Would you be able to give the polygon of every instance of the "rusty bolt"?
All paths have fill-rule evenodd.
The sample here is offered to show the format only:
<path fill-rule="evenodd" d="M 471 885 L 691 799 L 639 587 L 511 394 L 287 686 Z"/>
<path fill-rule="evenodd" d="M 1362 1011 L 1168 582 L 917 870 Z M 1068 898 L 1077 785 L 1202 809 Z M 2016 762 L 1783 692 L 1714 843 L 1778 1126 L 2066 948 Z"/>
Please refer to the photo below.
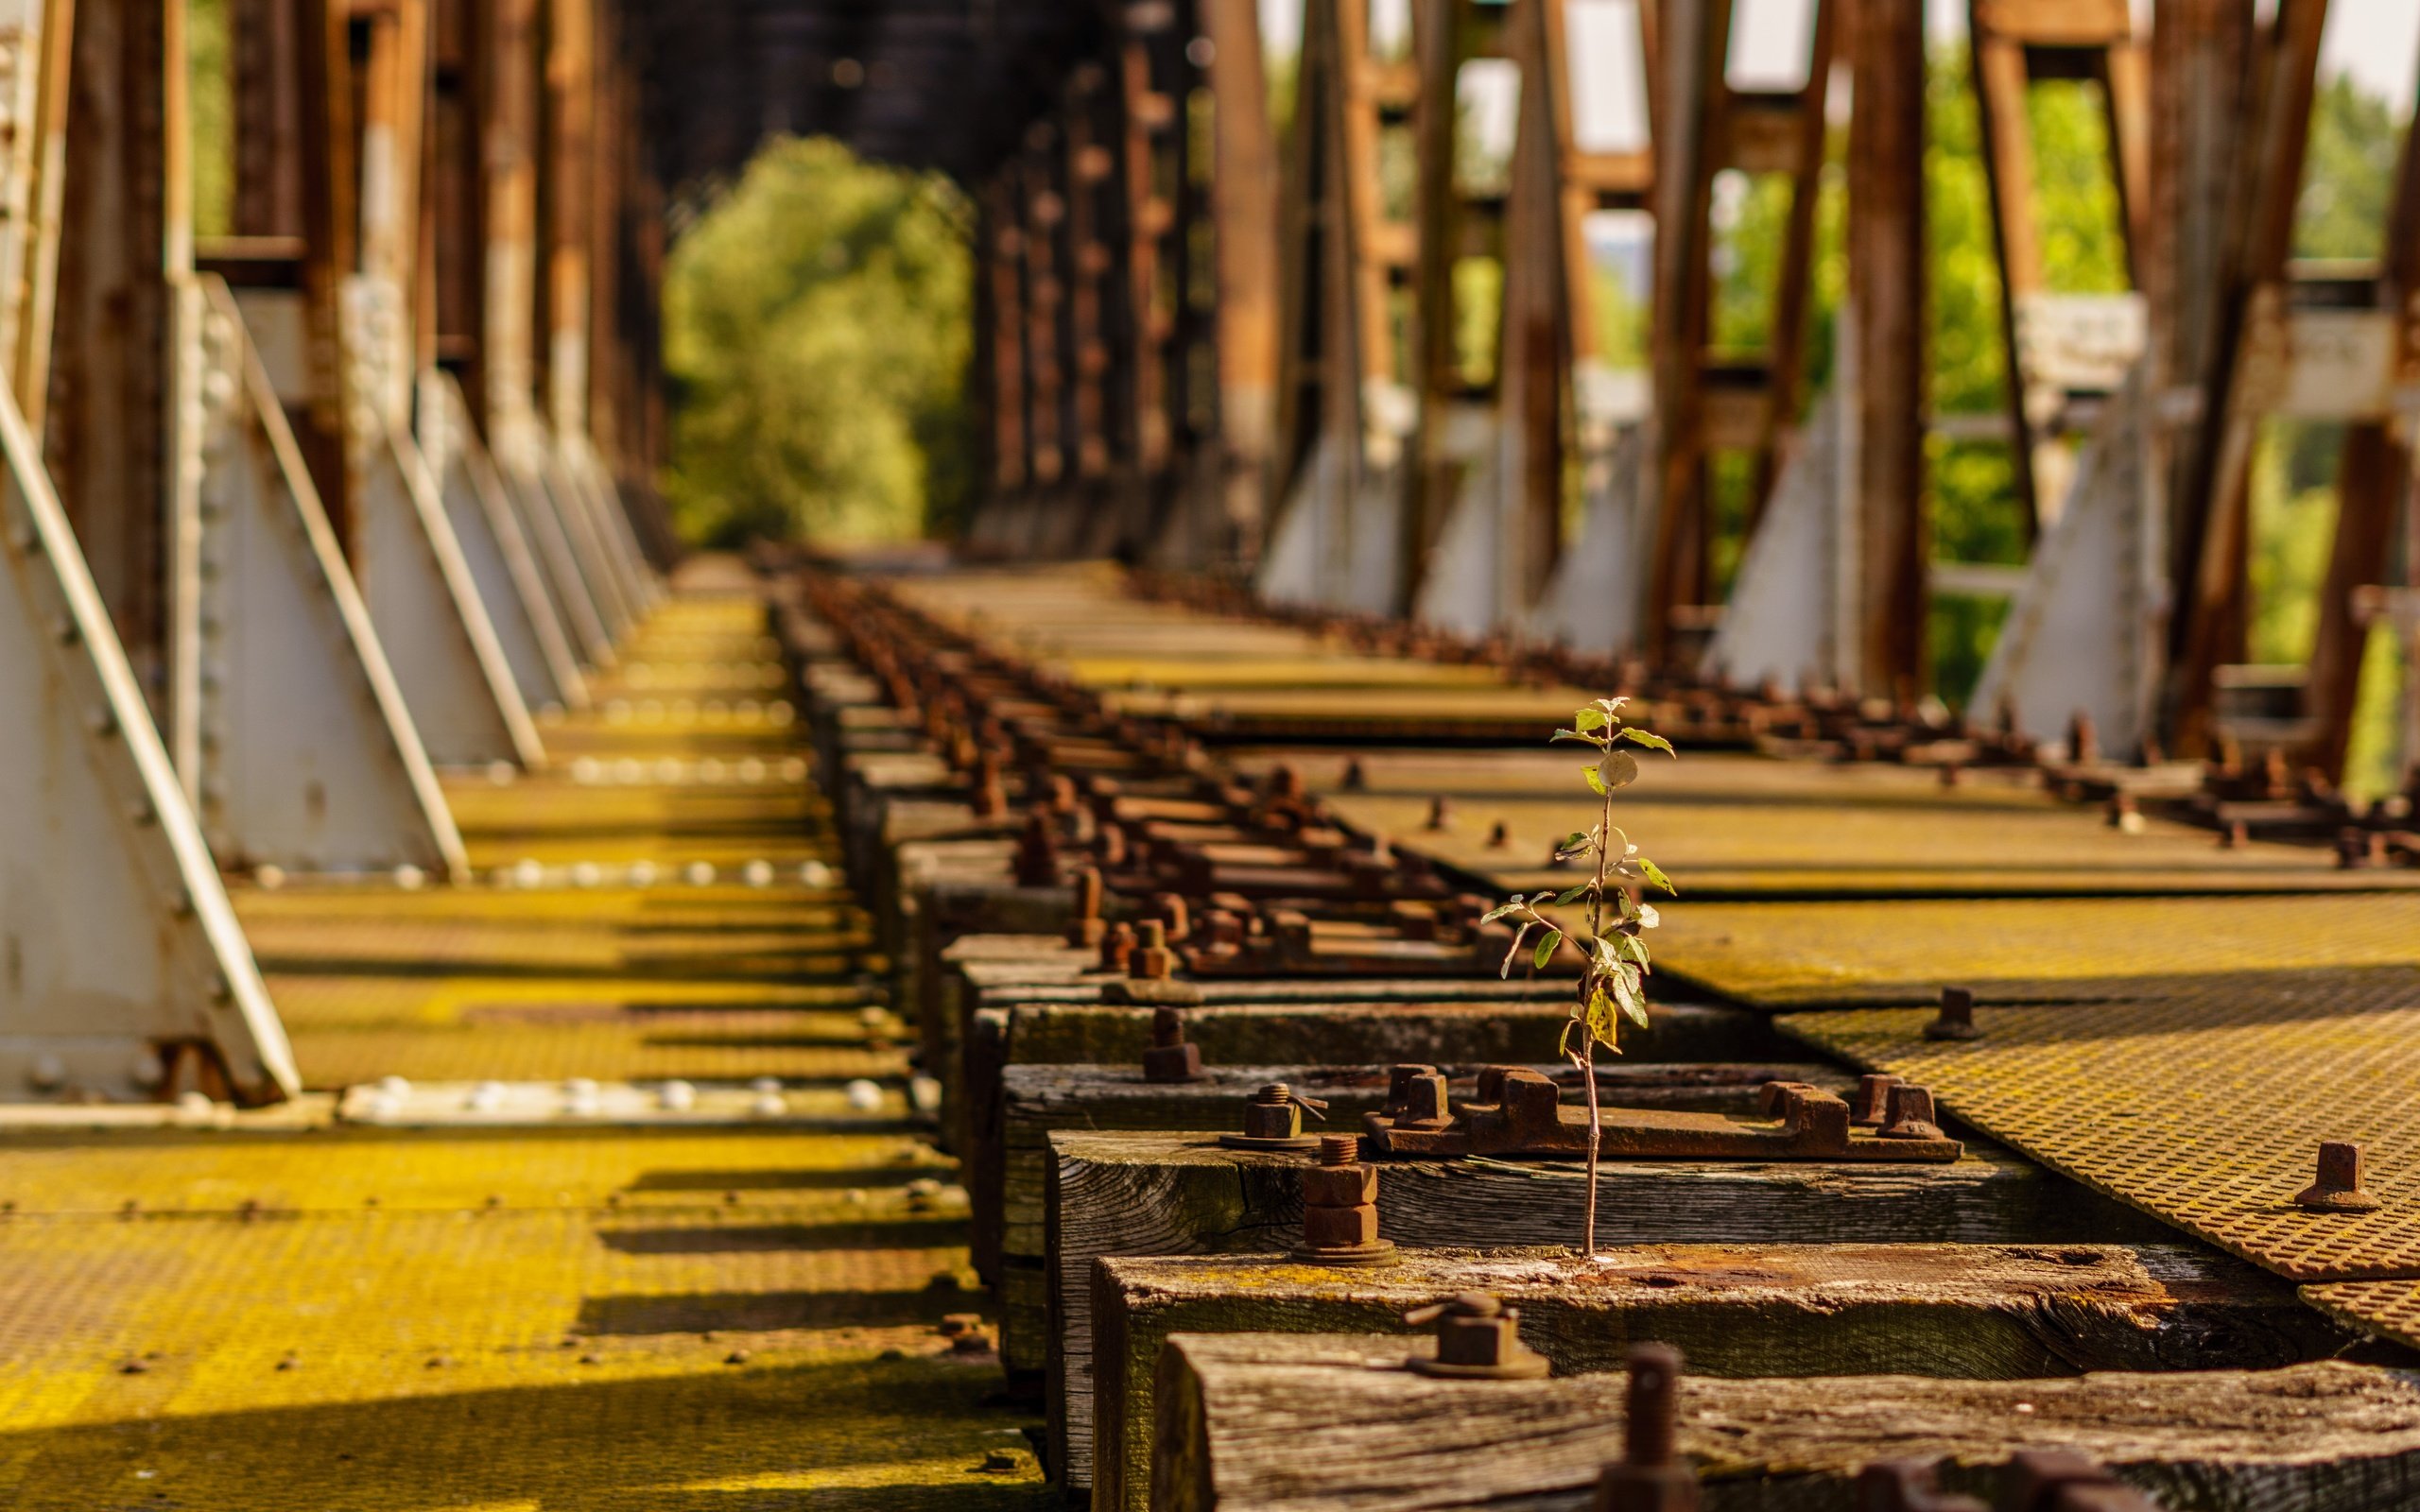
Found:
<path fill-rule="evenodd" d="M 2080 765 L 2097 765 L 2100 757 L 2095 723 L 2088 713 L 2079 709 L 2071 718 L 2067 741 L 2069 761 Z"/>
<path fill-rule="evenodd" d="M 1120 920 L 1107 928 L 1100 942 L 1099 970 L 1109 972 L 1123 972 L 1128 969 L 1135 945 L 1135 935 L 1132 925 Z"/>
<path fill-rule="evenodd" d="M 1066 937 L 1066 943 L 1074 947 L 1092 948 L 1101 945 L 1107 927 L 1101 917 L 1103 887 L 1100 871 L 1092 866 L 1078 868 L 1072 875 L 1073 917 Z"/>
<path fill-rule="evenodd" d="M 1345 791 L 1357 792 L 1367 790 L 1367 776 L 1359 758 L 1349 759 L 1341 776 L 1340 786 Z"/>
<path fill-rule="evenodd" d="M 1318 1165 L 1304 1172 L 1304 1239 L 1294 1251 L 1295 1258 L 1314 1263 L 1349 1265 L 1382 1265 L 1395 1263 L 1395 1245 L 1378 1236 L 1377 1177 L 1375 1167 L 1359 1161 L 1359 1139 L 1350 1134 L 1322 1135 L 1318 1144 Z"/>
<path fill-rule="evenodd" d="M 1244 936 L 1243 920 L 1236 912 L 1223 907 L 1215 907 L 1205 911 L 1197 933 L 1199 945 L 1216 952 L 1231 953 L 1241 948 Z"/>
<path fill-rule="evenodd" d="M 1852 1125 L 1858 1126 L 1876 1127 L 1887 1121 L 1890 1095 L 1893 1089 L 1903 1084 L 1903 1078 L 1890 1074 L 1869 1074 L 1860 1076 L 1852 1104 Z"/>
<path fill-rule="evenodd" d="M 1506 823 L 1500 819 L 1492 824 L 1486 843 L 1489 849 L 1502 849 L 1509 845 L 1509 832 Z"/>
<path fill-rule="evenodd" d="M 1190 918 L 1185 898 L 1180 893 L 1169 891 L 1154 894 L 1153 907 L 1166 929 L 1167 942 L 1182 943 L 1191 936 Z"/>
<path fill-rule="evenodd" d="M 2385 866 L 2389 862 L 2387 835 L 2381 832 L 2364 830 L 2358 826 L 2347 826 L 2340 832 L 2337 847 L 2337 864 L 2341 869 L 2356 869 Z"/>
<path fill-rule="evenodd" d="M 2358 1213 L 2377 1211 L 2382 1204 L 2363 1188 L 2364 1147 L 2358 1143 L 2330 1141 L 2320 1143 L 2315 1181 L 2293 1196 L 2294 1204 L 2307 1211 Z"/>
<path fill-rule="evenodd" d="M 1896 1461 L 1868 1465 L 1859 1473 L 1856 1486 L 1855 1504 L 1858 1512 L 1988 1512 L 1981 1503 L 1963 1496 L 1941 1494 L 1932 1465 L 1916 1461 Z"/>
<path fill-rule="evenodd" d="M 2154 1504 L 2090 1460 L 2069 1452 L 2025 1450 L 2012 1455 L 2002 1485 L 2001 1505 L 2012 1512 L 2155 1512 Z"/>
<path fill-rule="evenodd" d="M 997 818 L 1007 808 L 1007 799 L 996 761 L 988 751 L 977 757 L 972 800 L 974 815 L 979 819 Z"/>
<path fill-rule="evenodd" d="M 1643 1342 L 1630 1350 L 1625 1414 L 1625 1459 L 1605 1468 L 1599 1478 L 1594 1505 L 1597 1512 L 1694 1512 L 1700 1503 L 1697 1476 L 1690 1468 L 1677 1462 L 1677 1384 L 1683 1364 L 1679 1352 L 1668 1345 Z"/>
<path fill-rule="evenodd" d="M 1550 1362 L 1523 1345 L 1517 1332 L 1519 1314 L 1488 1293 L 1464 1291 L 1446 1301 L 1413 1310 L 1402 1316 L 1405 1324 L 1415 1327 L 1436 1325 L 1436 1348 L 1433 1354 L 1415 1354 L 1406 1363 L 1417 1373 L 1461 1379 L 1539 1379 L 1550 1373 Z"/>
<path fill-rule="evenodd" d="M 1166 980 L 1173 974 L 1174 957 L 1168 947 L 1166 924 L 1161 919 L 1145 919 L 1140 925 L 1138 937 L 1128 962 L 1129 976 L 1140 980 Z"/>
<path fill-rule="evenodd" d="M 1201 1073 L 1200 1047 L 1185 1042 L 1181 1016 L 1175 1007 L 1162 1005 L 1153 1014 L 1153 1044 L 1143 1052 L 1142 1064 L 1145 1080 L 1156 1083 L 1183 1083 L 1200 1079 Z"/>
<path fill-rule="evenodd" d="M 1974 996 L 1971 988 L 1952 986 L 1941 989 L 1937 1018 L 1924 1028 L 1924 1038 L 1936 1040 L 1963 1040 L 1980 1038 L 1982 1031 L 1973 1022 Z"/>
<path fill-rule="evenodd" d="M 1306 1111 L 1322 1119 L 1328 1105 L 1321 1100 L 1304 1097 L 1283 1082 L 1264 1085 L 1246 1105 L 1242 1136 L 1221 1136 L 1224 1140 L 1250 1147 L 1269 1142 L 1291 1142 L 1290 1147 L 1303 1147 L 1302 1114 Z"/>
<path fill-rule="evenodd" d="M 1447 1078 L 1435 1068 L 1427 1065 L 1398 1065 L 1392 1068 L 1387 1115 L 1396 1126 L 1441 1127 L 1450 1122 Z"/>
<path fill-rule="evenodd" d="M 1452 806 L 1449 799 L 1442 795 L 1432 799 L 1425 828 L 1432 832 L 1444 830 L 1449 827 L 1452 817 Z"/>
<path fill-rule="evenodd" d="M 1940 1140 L 1945 1137 L 1936 1123 L 1932 1095 L 1927 1089 L 1903 1083 L 1892 1088 L 1888 1094 L 1888 1121 L 1877 1132 L 1880 1138 L 1899 1140 Z"/>
<path fill-rule="evenodd" d="M 1016 843 L 1012 858 L 1012 870 L 1017 885 L 1026 887 L 1045 887 L 1056 885 L 1060 874 L 1057 838 L 1051 818 L 1045 809 L 1038 807 L 1031 810 Z"/>

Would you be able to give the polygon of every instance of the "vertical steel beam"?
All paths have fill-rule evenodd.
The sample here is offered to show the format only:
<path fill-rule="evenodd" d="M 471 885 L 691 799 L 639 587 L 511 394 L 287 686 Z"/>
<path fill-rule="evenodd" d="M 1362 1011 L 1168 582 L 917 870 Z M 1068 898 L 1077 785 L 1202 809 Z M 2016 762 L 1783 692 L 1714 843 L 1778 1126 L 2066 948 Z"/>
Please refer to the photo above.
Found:
<path fill-rule="evenodd" d="M 993 493 L 1002 501 L 1016 501 L 1026 490 L 1029 477 L 1028 397 L 1026 380 L 1026 315 L 1023 305 L 1021 206 L 1012 170 L 997 174 L 982 197 L 982 219 L 978 239 L 980 288 L 985 302 L 986 410 L 990 423 L 986 432 Z"/>
<path fill-rule="evenodd" d="M 76 17 L 60 238 L 72 250 L 59 261 L 43 445 L 52 480 L 87 551 L 88 564 L 138 679 L 157 711 L 166 692 L 166 544 L 163 530 L 169 480 L 164 441 L 168 397 L 171 255 L 189 255 L 189 226 L 171 232 L 171 213 L 186 204 L 182 193 L 171 196 L 171 103 L 169 75 L 182 73 L 182 32 L 170 23 L 176 0 L 84 0 Z"/>
<path fill-rule="evenodd" d="M 1644 42 L 1653 105 L 1655 248 L 1651 377 L 1655 407 L 1651 548 L 1643 642 L 1652 656 L 1672 653 L 1675 619 L 1709 590 L 1711 524 L 1706 507 L 1707 459 L 1718 449 L 1745 450 L 1755 461 L 1748 520 L 1760 524 L 1766 498 L 1777 485 L 1775 448 L 1798 422 L 1816 197 L 1824 154 L 1825 101 L 1841 0 L 1814 0 L 1806 82 L 1792 92 L 1735 90 L 1725 77 L 1736 0 L 1691 0 L 1642 9 L 1658 17 Z M 1728 168 L 1788 175 L 1792 195 L 1766 348 L 1758 353 L 1713 351 L 1713 193 L 1716 175 Z"/>
<path fill-rule="evenodd" d="M 2190 754 L 2206 749 L 2212 739 L 2212 695 L 2218 667 L 2241 659 L 2245 631 L 2243 586 L 2249 547 L 2248 497 L 2253 448 L 2286 357 L 2287 266 L 2308 131 L 2325 0 L 2280 0 L 2276 16 L 2256 45 L 2247 104 L 2252 122 L 2235 160 L 2221 332 L 2204 395 L 2209 407 L 2179 506 L 2180 578 L 2175 593 L 2166 726 L 2176 749 Z"/>
<path fill-rule="evenodd" d="M 2081 331 L 2066 313 L 2083 308 L 2057 299 L 2043 263 L 2034 211 L 2034 170 L 2027 102 L 2030 85 L 2046 71 L 2097 81 L 2103 93 L 2110 172 L 2119 209 L 2116 227 L 2130 272 L 2139 281 L 2149 152 L 2147 49 L 2135 38 L 2132 12 L 2124 0 L 1969 0 L 1972 61 L 1993 226 L 2001 271 L 2000 314 L 2007 366 L 2006 401 L 2013 437 L 2013 464 L 2022 520 L 2030 539 L 2056 519 L 2070 471 L 2064 436 L 2073 388 L 2089 385 L 2102 397 L 2096 352 L 2082 350 Z M 2034 325 L 2048 326 L 2048 340 L 2031 339 Z"/>
<path fill-rule="evenodd" d="M 1238 558 L 1255 559 L 1268 512 L 1268 478 L 1272 460 L 1278 330 L 1277 167 L 1255 0 L 1200 0 L 1210 51 L 1209 77 L 1212 104 L 1211 208 L 1214 243 L 1218 461 L 1225 516 Z"/>
<path fill-rule="evenodd" d="M 2370 627 L 2356 612 L 2356 591 L 2383 581 L 2399 509 L 2411 507 L 2413 454 L 2420 441 L 2411 431 L 2420 421 L 2408 403 L 2401 432 L 2384 417 L 2361 420 L 2348 428 L 2338 480 L 2339 511 L 2327 571 L 2320 588 L 2313 653 L 2309 666 L 2306 712 L 2317 724 L 2313 762 L 2333 780 L 2342 779 Z M 2385 234 L 2377 295 L 2396 324 L 2394 388 L 2407 395 L 2420 393 L 2420 129 L 2406 129 Z M 2407 576 L 2420 570 L 2420 563 L 2406 562 Z"/>
<path fill-rule="evenodd" d="M 1850 133 L 1847 343 L 1853 348 L 1856 387 L 1842 397 L 1850 407 L 1850 509 L 1857 534 L 1858 644 L 1862 693 L 1912 698 L 1925 687 L 1928 549 L 1924 452 L 1928 385 L 1927 282 L 1924 178 L 1926 61 L 1922 0 L 1853 0 L 1849 30 L 1855 103 Z"/>

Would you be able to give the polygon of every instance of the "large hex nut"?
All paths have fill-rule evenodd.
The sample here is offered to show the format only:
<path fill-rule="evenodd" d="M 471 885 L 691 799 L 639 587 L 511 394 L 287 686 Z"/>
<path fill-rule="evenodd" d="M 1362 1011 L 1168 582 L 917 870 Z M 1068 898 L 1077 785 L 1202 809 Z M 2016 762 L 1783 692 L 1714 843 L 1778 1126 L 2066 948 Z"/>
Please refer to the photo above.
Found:
<path fill-rule="evenodd" d="M 1307 1246 L 1321 1248 L 1363 1246 L 1374 1243 L 1378 1236 L 1378 1213 L 1374 1205 L 1363 1204 L 1351 1207 L 1307 1207 L 1305 1211 L 1304 1239 Z"/>
<path fill-rule="evenodd" d="M 1302 1197 L 1307 1207 L 1348 1208 L 1375 1202 L 1377 1194 L 1377 1170 L 1374 1165 L 1357 1163 L 1339 1166 L 1309 1166 L 1302 1171 Z"/>

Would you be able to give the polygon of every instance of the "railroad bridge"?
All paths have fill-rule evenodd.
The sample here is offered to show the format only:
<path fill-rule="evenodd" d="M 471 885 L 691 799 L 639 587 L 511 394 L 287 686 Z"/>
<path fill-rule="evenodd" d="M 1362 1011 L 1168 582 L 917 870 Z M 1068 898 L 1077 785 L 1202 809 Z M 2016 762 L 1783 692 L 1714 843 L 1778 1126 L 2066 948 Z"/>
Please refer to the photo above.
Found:
<path fill-rule="evenodd" d="M 2420 46 L 2403 6 L 2369 0 L 11 0 L 0 19 L 0 1487 L 25 1508 L 1336 1508 L 2392 1509 L 2420 1504 L 2420 758 L 2419 148 L 2406 57 L 2369 259 L 2298 256 L 2316 102 L 2333 67 Z M 968 209 L 977 498 L 957 539 L 874 552 L 807 540 L 693 553 L 665 506 L 666 249 L 784 134 L 945 175 Z M 2338 459 L 2307 665 L 2251 661 L 2257 456 L 2278 422 L 2328 427 Z M 1952 91 L 1974 111 L 1990 267 L 1938 287 L 1927 98 Z M 1957 447 L 1996 457 L 2024 562 L 1951 560 L 1934 541 L 1934 474 Z M 1988 410 L 1935 404 L 1936 305 L 1987 300 L 2005 379 Z M 2046 173 L 2098 176 L 2121 286 L 2079 290 L 2037 202 Z M 1962 713 L 1930 695 L 1933 602 L 1999 603 L 2003 627 Z M 2399 645 L 2400 778 L 2364 788 L 2351 753 L 2376 643 Z M 1611 350 L 1598 265 L 1608 226 L 1632 238 L 1650 318 L 1637 352 Z M 2092 162 L 2049 161 L 2032 107 L 2051 88 L 2095 102 Z M 1745 193 L 1778 207 L 1778 253 L 1742 286 L 1734 216 Z"/>

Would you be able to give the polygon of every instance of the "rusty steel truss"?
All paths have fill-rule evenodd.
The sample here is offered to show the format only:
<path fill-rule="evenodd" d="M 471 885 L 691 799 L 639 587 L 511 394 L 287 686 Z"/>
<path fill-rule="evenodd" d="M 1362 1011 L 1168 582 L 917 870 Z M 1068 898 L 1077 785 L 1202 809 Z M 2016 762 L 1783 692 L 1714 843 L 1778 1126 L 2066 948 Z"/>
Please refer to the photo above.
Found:
<path fill-rule="evenodd" d="M 1732 0 L 1616 0 L 1576 27 L 1572 0 L 1305 1 L 1291 97 L 1272 103 L 1253 5 L 1174 0 L 1087 11 L 1053 40 L 1070 60 L 970 183 L 981 211 L 977 387 L 990 487 L 973 540 L 999 556 L 1114 553 L 1167 566 L 1246 573 L 1270 599 L 1698 665 L 1707 674 L 1912 697 L 1927 682 L 1927 608 L 1935 590 L 2011 597 L 2011 625 L 1980 696 L 2044 741 L 2082 713 L 2118 753 L 2273 748 L 2339 774 L 2368 627 L 2420 624 L 2393 548 L 2411 486 L 2411 261 L 2420 243 L 2420 170 L 2406 146 L 2378 264 L 2309 267 L 2290 257 L 2326 1 L 2159 0 L 2147 10 L 2114 0 L 1971 0 L 1966 10 L 2009 379 L 1999 413 L 1932 414 L 1925 200 L 1927 42 L 1914 0 L 1806 0 L 1789 77 L 1741 73 Z M 2346 424 L 2338 524 L 2310 666 L 2287 676 L 2245 662 L 2249 455 L 2274 418 Z M 2045 259 L 2029 100 L 2037 87 L 2076 80 L 2099 96 L 2123 287 L 2079 293 Z M 1957 440 L 2007 447 L 2014 515 L 2034 553 L 2026 569 L 1935 560 L 1927 499 L 1931 450 Z M 1591 306 L 1587 217 L 1628 211 L 1654 226 L 1645 368 L 1608 382 Z M 1752 349 L 1715 314 L 1716 265 L 1730 254 L 1716 201 L 1772 184 L 1783 198 L 1783 245 Z M 1473 75 L 1518 79 L 1508 160 L 1475 165 Z M 1827 340 L 1811 324 L 1824 185 L 1840 195 L 1841 315 Z M 1574 125 L 1609 87 L 1638 104 L 1645 137 L 1611 143 Z M 1716 539 L 1744 517 L 1743 563 L 1727 605 L 1716 601 Z M 1817 346 L 1829 350 L 1827 390 L 1810 385 Z"/>

